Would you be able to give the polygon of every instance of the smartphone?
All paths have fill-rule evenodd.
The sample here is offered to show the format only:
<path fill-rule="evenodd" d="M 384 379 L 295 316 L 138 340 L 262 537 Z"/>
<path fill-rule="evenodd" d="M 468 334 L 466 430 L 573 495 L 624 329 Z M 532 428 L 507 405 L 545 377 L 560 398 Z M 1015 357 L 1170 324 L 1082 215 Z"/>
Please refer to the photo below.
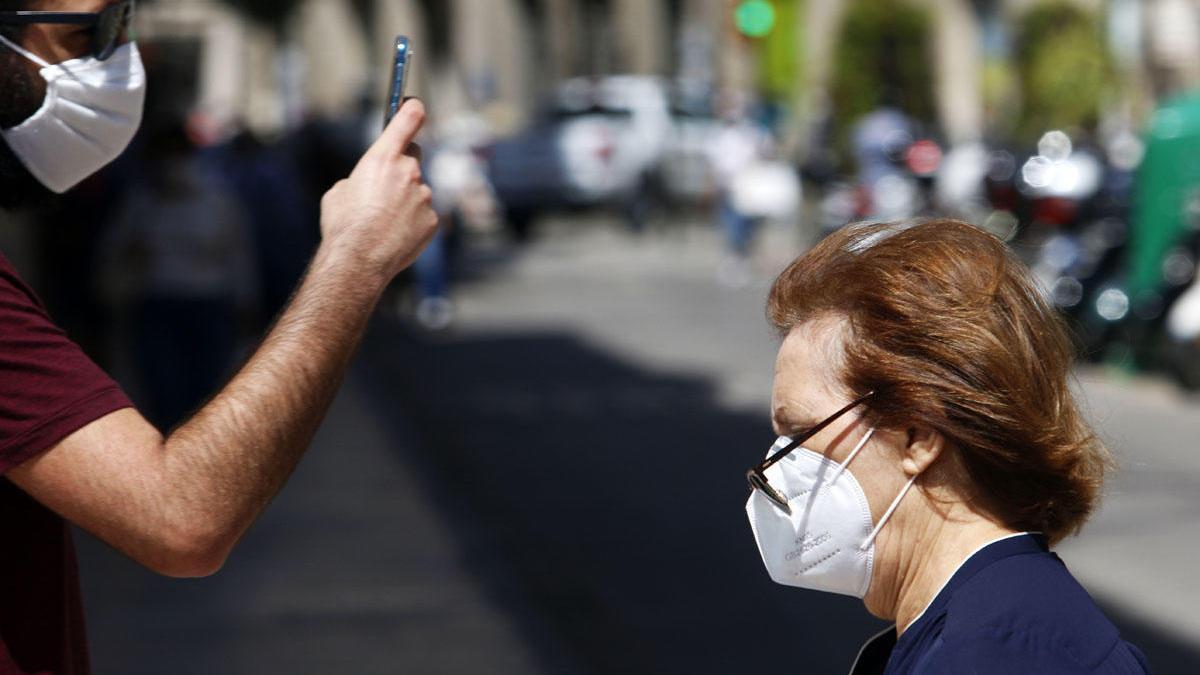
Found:
<path fill-rule="evenodd" d="M 386 104 L 384 123 L 384 129 L 398 111 L 404 100 L 405 86 L 412 55 L 410 39 L 406 36 L 399 35 L 395 38 L 392 55 L 393 61 L 389 92 Z"/>

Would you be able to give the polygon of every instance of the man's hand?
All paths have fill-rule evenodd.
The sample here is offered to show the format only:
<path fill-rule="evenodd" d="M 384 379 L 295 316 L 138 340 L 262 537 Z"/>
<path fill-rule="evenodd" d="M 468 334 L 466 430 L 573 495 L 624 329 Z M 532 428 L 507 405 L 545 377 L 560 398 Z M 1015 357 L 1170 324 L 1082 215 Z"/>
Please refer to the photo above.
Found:
<path fill-rule="evenodd" d="M 402 106 L 382 135 L 365 153 L 348 178 L 341 180 L 325 194 L 321 204 L 321 227 L 325 252 L 358 268 L 381 275 L 385 283 L 412 263 L 436 232 L 437 217 L 431 206 L 431 190 L 424 184 L 418 159 L 406 153 L 424 122 L 425 108 L 418 99 L 409 99 Z"/>

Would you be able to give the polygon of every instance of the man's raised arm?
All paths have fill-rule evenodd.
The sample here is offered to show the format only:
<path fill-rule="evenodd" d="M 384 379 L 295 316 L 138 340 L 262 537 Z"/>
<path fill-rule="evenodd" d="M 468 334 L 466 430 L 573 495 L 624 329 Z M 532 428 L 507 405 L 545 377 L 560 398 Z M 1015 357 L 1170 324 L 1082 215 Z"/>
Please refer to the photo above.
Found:
<path fill-rule="evenodd" d="M 398 272 L 410 265 L 435 232 L 437 219 L 430 205 L 430 189 L 422 182 L 419 161 L 404 153 L 425 120 L 422 103 L 410 99 L 349 175 L 326 193 L 321 204 L 322 243 L 289 306 L 248 362 L 212 400 L 166 438 L 133 409 L 119 410 L 90 423 L 48 451 L 9 471 L 7 476 L 36 499 L 149 568 L 170 576 L 202 576 L 218 570 L 235 544 L 294 469 L 325 414 L 383 289 Z"/>

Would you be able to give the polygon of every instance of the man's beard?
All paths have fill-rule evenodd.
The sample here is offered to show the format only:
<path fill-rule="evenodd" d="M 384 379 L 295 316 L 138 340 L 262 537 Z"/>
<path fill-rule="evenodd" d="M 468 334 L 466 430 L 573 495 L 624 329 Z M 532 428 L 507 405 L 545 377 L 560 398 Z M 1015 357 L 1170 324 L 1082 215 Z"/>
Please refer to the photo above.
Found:
<path fill-rule="evenodd" d="M 39 74 L 30 71 L 23 61 L 23 57 L 0 45 L 0 129 L 8 129 L 21 123 L 38 111 L 44 101 L 45 85 Z M 0 208 L 12 209 L 22 207 L 44 205 L 55 195 L 32 175 L 4 140 L 0 136 Z"/>

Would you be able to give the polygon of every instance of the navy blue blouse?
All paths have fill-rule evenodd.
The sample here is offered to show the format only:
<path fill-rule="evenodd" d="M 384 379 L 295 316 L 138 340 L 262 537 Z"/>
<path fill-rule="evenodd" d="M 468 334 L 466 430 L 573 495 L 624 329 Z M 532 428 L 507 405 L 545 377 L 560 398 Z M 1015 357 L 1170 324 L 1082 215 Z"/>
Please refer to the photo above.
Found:
<path fill-rule="evenodd" d="M 1040 535 L 1023 535 L 998 540 L 982 548 L 963 563 L 919 618 L 897 639 L 894 626 L 866 642 L 850 675 L 996 675 L 1014 673 L 1029 675 L 1072 675 L 1076 674 L 1139 675 L 1150 672 L 1146 659 L 1137 648 L 1121 639 L 1115 628 Z"/>

